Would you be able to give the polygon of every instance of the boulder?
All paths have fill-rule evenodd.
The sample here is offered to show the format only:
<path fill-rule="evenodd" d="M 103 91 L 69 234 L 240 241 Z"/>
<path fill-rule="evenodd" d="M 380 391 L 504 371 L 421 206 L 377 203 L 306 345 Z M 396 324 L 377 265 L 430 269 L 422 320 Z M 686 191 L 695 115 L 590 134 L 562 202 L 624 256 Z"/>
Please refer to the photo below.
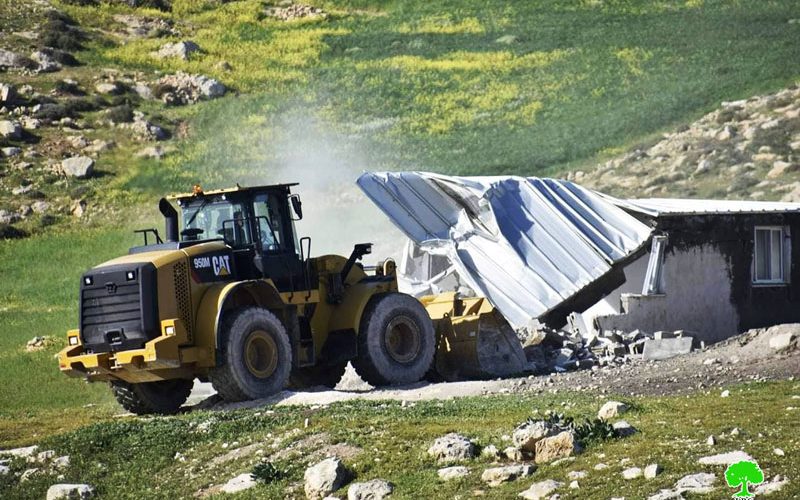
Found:
<path fill-rule="evenodd" d="M 226 493 L 237 493 L 254 487 L 257 484 L 251 473 L 243 473 L 231 479 L 220 488 L 220 491 Z"/>
<path fill-rule="evenodd" d="M 748 454 L 740 450 L 703 457 L 698 460 L 698 463 L 706 465 L 729 465 L 741 461 L 753 461 L 754 459 Z"/>
<path fill-rule="evenodd" d="M 92 498 L 94 495 L 95 491 L 92 486 L 85 484 L 57 484 L 52 486 L 47 490 L 46 499 L 48 500 L 71 499 L 80 499 L 80 500 Z"/>
<path fill-rule="evenodd" d="M 681 493 L 688 492 L 699 494 L 703 494 L 711 492 L 716 481 L 716 475 L 709 473 L 699 473 L 685 476 L 676 482 L 675 489 Z"/>
<path fill-rule="evenodd" d="M 779 352 L 789 350 L 795 343 L 797 336 L 797 332 L 793 331 L 788 331 L 775 334 L 770 338 L 769 343 L 770 348 Z"/>
<path fill-rule="evenodd" d="M 23 129 L 19 123 L 15 121 L 4 120 L 0 120 L 0 138 L 4 138 L 14 140 L 18 140 L 22 138 L 22 133 Z"/>
<path fill-rule="evenodd" d="M 0 68 L 19 68 L 27 66 L 25 58 L 13 52 L 8 50 L 0 49 Z M 27 61 L 28 63 L 31 61 Z"/>
<path fill-rule="evenodd" d="M 307 497 L 312 500 L 321 499 L 340 488 L 346 483 L 348 474 L 346 468 L 339 458 L 335 457 L 330 457 L 306 469 L 304 476 L 304 490 Z"/>
<path fill-rule="evenodd" d="M 535 448 L 535 462 L 538 464 L 551 462 L 555 460 L 571 456 L 580 452 L 581 448 L 577 442 L 573 433 L 569 431 L 564 431 L 554 436 L 543 438 L 536 443 Z"/>
<path fill-rule="evenodd" d="M 26 458 L 34 456 L 38 452 L 38 448 L 37 444 L 32 446 L 24 447 L 12 449 L 4 450 L 0 450 L 0 456 L 8 456 L 20 458 Z"/>
<path fill-rule="evenodd" d="M 450 467 L 442 468 L 437 471 L 438 477 L 443 481 L 448 481 L 465 477 L 469 474 L 469 468 L 462 466 L 452 466 Z"/>
<path fill-rule="evenodd" d="M 52 55 L 52 53 L 41 50 L 32 53 L 30 58 L 38 64 L 36 71 L 42 73 L 55 72 L 61 70 L 62 66 Z"/>
<path fill-rule="evenodd" d="M 361 483 L 353 483 L 348 489 L 347 496 L 348 500 L 381 500 L 391 495 L 394 488 L 392 484 L 382 479 L 375 479 L 370 481 Z"/>
<path fill-rule="evenodd" d="M 551 494 L 559 488 L 563 486 L 563 483 L 550 479 L 540 482 L 534 483 L 526 490 L 517 495 L 527 500 L 540 500 L 549 498 Z"/>
<path fill-rule="evenodd" d="M 121 93 L 122 89 L 118 83 L 112 82 L 101 82 L 95 85 L 95 89 L 98 93 L 102 94 L 111 95 L 117 95 Z"/>
<path fill-rule="evenodd" d="M 531 421 L 522 424 L 515 429 L 512 436 L 512 441 L 515 446 L 526 452 L 534 452 L 536 443 L 543 438 L 554 435 L 556 431 L 551 425 L 546 422 L 541 420 Z"/>
<path fill-rule="evenodd" d="M 490 487 L 494 487 L 498 486 L 502 483 L 518 479 L 518 478 L 530 476 L 536 470 L 535 466 L 515 464 L 516 465 L 511 465 L 486 469 L 481 476 L 481 480 L 487 483 Z"/>
<path fill-rule="evenodd" d="M 621 402 L 615 401 L 608 401 L 601 407 L 598 413 L 598 418 L 602 420 L 609 420 L 614 418 L 628 411 L 629 407 L 627 404 Z"/>
<path fill-rule="evenodd" d="M 9 158 L 12 157 L 17 156 L 22 153 L 22 152 L 21 148 L 17 147 L 5 147 L 0 149 L 0 153 L 2 153 L 2 156 Z"/>
<path fill-rule="evenodd" d="M 92 174 L 95 162 L 92 158 L 85 156 L 70 157 L 62 161 L 61 166 L 64 173 L 69 176 L 81 179 L 90 177 Z"/>
<path fill-rule="evenodd" d="M 514 462 L 518 462 L 524 460 L 524 455 L 523 451 L 519 448 L 511 446 L 513 447 L 508 447 L 503 450 L 503 456 L 507 459 Z"/>
<path fill-rule="evenodd" d="M 491 460 L 496 460 L 502 457 L 501 453 L 495 445 L 487 445 L 481 449 L 481 456 L 487 458 Z"/>
<path fill-rule="evenodd" d="M 168 43 L 162 46 L 154 55 L 156 57 L 160 59 L 169 58 L 178 58 L 184 60 L 188 60 L 191 54 L 200 51 L 200 47 L 195 42 L 186 40 L 188 41 L 181 41 L 173 43 Z"/>
<path fill-rule="evenodd" d="M 4 83 L 0 83 L 0 104 L 11 105 L 15 103 L 17 99 L 17 95 L 15 87 L 13 85 Z"/>
<path fill-rule="evenodd" d="M 476 446 L 466 437 L 455 433 L 451 433 L 444 436 L 437 438 L 427 451 L 429 455 L 433 457 L 440 462 L 455 462 L 470 459 L 476 457 Z"/>

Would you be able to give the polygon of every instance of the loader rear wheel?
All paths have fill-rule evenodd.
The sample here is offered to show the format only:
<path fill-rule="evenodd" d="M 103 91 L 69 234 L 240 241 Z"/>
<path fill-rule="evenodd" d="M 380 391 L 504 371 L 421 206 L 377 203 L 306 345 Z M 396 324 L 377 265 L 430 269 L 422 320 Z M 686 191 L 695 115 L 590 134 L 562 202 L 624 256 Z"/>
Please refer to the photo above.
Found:
<path fill-rule="evenodd" d="M 292 389 L 302 389 L 317 386 L 325 386 L 329 388 L 334 388 L 341 379 L 345 371 L 347 362 L 326 366 L 318 366 L 299 368 L 292 371 L 289 380 L 289 387 Z"/>
<path fill-rule="evenodd" d="M 225 315 L 220 332 L 225 340 L 220 365 L 210 371 L 209 377 L 214 388 L 223 399 L 230 401 L 240 401 L 265 398 L 278 392 L 286 386 L 291 368 L 291 348 L 285 328 L 277 317 L 265 309 L 257 307 L 246 307 L 229 311 Z"/>
<path fill-rule="evenodd" d="M 432 321 L 421 303 L 409 295 L 398 293 L 390 293 L 374 296 L 369 302 L 362 317 L 358 339 L 358 357 L 352 362 L 357 372 L 364 380 L 375 386 L 416 382 L 422 379 L 431 367 L 435 350 L 435 334 Z"/>
<path fill-rule="evenodd" d="M 177 413 L 179 409 L 186 401 L 191 391 L 193 384 L 192 380 L 180 379 L 141 383 L 130 383 L 122 381 L 110 381 L 111 388 L 118 403 L 129 412 L 139 415 L 152 414 L 172 414 Z"/>

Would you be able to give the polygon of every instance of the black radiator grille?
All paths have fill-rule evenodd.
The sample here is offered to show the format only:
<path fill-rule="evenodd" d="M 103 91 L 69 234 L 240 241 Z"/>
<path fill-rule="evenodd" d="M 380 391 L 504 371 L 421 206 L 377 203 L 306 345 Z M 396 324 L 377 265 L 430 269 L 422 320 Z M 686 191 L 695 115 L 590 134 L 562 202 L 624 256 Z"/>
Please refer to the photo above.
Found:
<path fill-rule="evenodd" d="M 192 320 L 191 309 L 192 311 L 187 265 L 184 260 L 175 264 L 173 270 L 175 294 L 176 294 L 176 302 L 179 314 L 185 326 L 189 340 L 192 341 Z"/>

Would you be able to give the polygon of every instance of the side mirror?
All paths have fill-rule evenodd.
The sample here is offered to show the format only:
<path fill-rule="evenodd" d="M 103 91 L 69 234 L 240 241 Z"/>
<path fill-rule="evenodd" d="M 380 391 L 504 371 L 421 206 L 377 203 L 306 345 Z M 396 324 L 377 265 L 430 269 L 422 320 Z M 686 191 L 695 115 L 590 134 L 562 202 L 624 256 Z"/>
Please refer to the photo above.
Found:
<path fill-rule="evenodd" d="M 298 194 L 294 194 L 290 196 L 292 208 L 296 216 L 293 220 L 300 220 L 303 218 L 302 207 L 302 203 Z"/>

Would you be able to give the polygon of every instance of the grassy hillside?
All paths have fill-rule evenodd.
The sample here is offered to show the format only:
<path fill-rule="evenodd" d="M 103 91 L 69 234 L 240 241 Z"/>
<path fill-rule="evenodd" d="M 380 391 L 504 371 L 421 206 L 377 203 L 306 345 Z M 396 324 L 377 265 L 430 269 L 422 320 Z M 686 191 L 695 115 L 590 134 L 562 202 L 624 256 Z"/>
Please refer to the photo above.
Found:
<path fill-rule="evenodd" d="M 0 205 L 21 203 L 11 190 L 29 177 L 45 195 L 66 207 L 78 196 L 89 199 L 89 215 L 79 219 L 62 210 L 58 216 L 66 228 L 39 230 L 44 234 L 22 241 L 0 241 L 2 295 L 0 309 L 0 444 L 28 442 L 114 411 L 106 390 L 61 377 L 51 356 L 63 345 L 64 331 L 75 325 L 77 280 L 83 269 L 123 252 L 134 241 L 128 226 L 140 217 L 141 207 L 166 191 L 181 190 L 200 180 L 206 187 L 297 179 L 313 181 L 323 170 L 348 182 L 358 170 L 418 168 L 457 174 L 554 174 L 613 155 L 670 127 L 688 122 L 722 102 L 780 88 L 800 77 L 800 22 L 800 9 L 795 1 L 533 1 L 317 1 L 328 16 L 284 22 L 265 14 L 265 1 L 174 1 L 172 12 L 110 5 L 81 6 L 75 1 L 53 1 L 53 5 L 73 18 L 89 36 L 75 55 L 82 65 L 47 74 L 0 73 L 0 79 L 47 94 L 68 77 L 90 92 L 101 74 L 137 74 L 149 82 L 177 69 L 216 77 L 232 90 L 225 98 L 174 108 L 155 100 L 130 100 L 135 107 L 173 132 L 166 145 L 176 149 L 161 160 L 133 157 L 145 144 L 135 141 L 125 129 L 101 126 L 105 110 L 83 111 L 86 138 L 116 140 L 117 149 L 99 154 L 96 178 L 64 181 L 45 169 L 47 159 L 61 160 L 57 142 L 66 132 L 58 126 L 37 131 L 39 157 L 31 171 L 21 172 L 0 159 Z M 13 33 L 39 29 L 44 13 L 16 0 L 0 0 L 0 48 L 29 51 L 33 42 Z M 181 34 L 159 38 L 128 39 L 122 35 L 118 14 L 167 19 Z M 154 58 L 149 54 L 167 41 L 194 40 L 203 50 L 186 61 Z M 25 341 L 37 335 L 54 335 L 58 341 L 40 353 L 25 353 Z M 325 221 L 330 226 L 339 214 L 331 210 Z M 29 225 L 47 225 L 36 216 Z"/>

